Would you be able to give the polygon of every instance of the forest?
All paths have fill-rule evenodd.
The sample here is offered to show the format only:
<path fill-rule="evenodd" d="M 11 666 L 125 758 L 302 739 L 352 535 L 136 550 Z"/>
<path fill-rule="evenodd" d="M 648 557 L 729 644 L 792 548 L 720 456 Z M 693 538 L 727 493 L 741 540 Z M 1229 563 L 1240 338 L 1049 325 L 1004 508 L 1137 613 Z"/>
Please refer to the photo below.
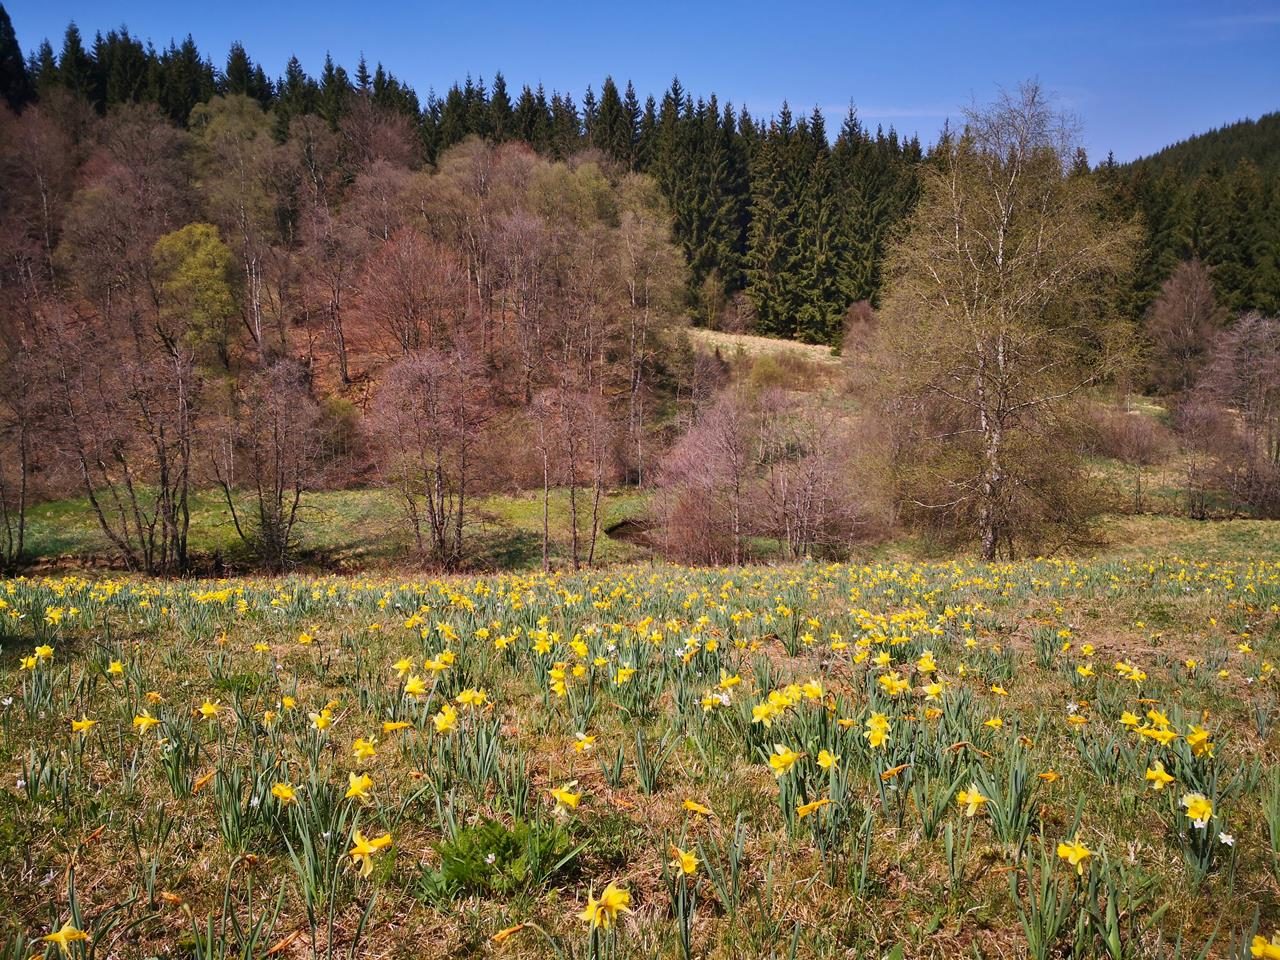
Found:
<path fill-rule="evenodd" d="M 1090 160 L 1034 85 L 973 110 L 930 142 L 862 125 L 852 105 L 833 136 L 820 110 L 760 117 L 675 81 L 658 97 L 608 79 L 579 95 L 471 78 L 422 98 L 382 65 L 325 63 L 315 78 L 294 57 L 277 78 L 238 44 L 216 61 L 190 38 L 159 50 L 120 27 L 86 41 L 76 26 L 25 53 L 0 9 L 0 562 L 15 570 L 34 560 L 28 531 L 36 505 L 76 499 L 114 565 L 161 574 L 237 565 L 284 571 L 305 554 L 306 504 L 323 491 L 377 489 L 395 508 L 398 529 L 416 561 L 448 570 L 476 564 L 473 529 L 494 495 L 536 491 L 541 565 L 598 563 L 609 496 L 622 488 L 645 492 L 645 509 L 628 523 L 657 556 L 705 563 L 836 555 L 907 532 L 994 558 L 1088 543 L 1093 522 L 1104 513 L 1266 518 L 1280 514 L 1280 114 L 1230 124 L 1129 164 Z M 985 235 L 984 220 L 1011 172 L 1045 203 L 1008 227 L 1010 239 L 1062 237 L 1026 257 L 959 263 L 941 225 Z M 193 501 L 218 503 L 238 545 L 231 557 L 191 546 Z M 809 352 L 754 355 L 735 345 L 757 336 L 814 345 Z M 553 503 L 568 510 L 566 545 L 553 545 Z"/>

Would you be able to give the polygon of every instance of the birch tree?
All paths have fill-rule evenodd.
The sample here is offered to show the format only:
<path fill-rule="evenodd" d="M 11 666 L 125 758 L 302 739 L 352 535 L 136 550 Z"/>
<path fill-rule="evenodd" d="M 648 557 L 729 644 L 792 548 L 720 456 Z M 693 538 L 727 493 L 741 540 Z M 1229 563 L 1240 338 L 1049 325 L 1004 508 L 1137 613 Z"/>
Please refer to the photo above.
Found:
<path fill-rule="evenodd" d="M 884 383 L 900 412 L 898 489 L 906 514 L 920 516 L 977 540 L 983 559 L 1012 555 L 1018 542 L 1053 540 L 1080 528 L 1087 512 L 1084 479 L 1068 442 L 1071 404 L 1076 395 L 1107 377 L 1122 359 L 1124 338 L 1109 309 L 1114 282 L 1130 265 L 1136 237 L 1132 226 L 1104 222 L 1100 197 L 1091 176 L 1071 174 L 1072 130 L 1038 86 L 1030 82 L 985 108 L 969 110 L 963 135 L 939 145 L 922 175 L 922 195 L 904 236 L 891 253 L 882 331 L 887 366 Z"/>

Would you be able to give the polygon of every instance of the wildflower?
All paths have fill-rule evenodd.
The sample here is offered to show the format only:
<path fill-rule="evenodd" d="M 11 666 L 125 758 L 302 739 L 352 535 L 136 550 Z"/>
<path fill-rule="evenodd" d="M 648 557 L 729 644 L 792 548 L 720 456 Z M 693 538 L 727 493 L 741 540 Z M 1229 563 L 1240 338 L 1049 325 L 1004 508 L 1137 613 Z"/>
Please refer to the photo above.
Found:
<path fill-rule="evenodd" d="M 121 675 L 124 671 L 123 663 L 118 660 L 112 660 L 109 665 L 107 671 L 108 675 Z"/>
<path fill-rule="evenodd" d="M 217 716 L 220 708 L 217 704 L 206 699 L 197 710 L 204 720 L 211 720 Z"/>
<path fill-rule="evenodd" d="M 49 645 L 40 645 L 34 648 L 35 656 L 41 660 L 52 659 L 54 651 L 53 647 Z"/>
<path fill-rule="evenodd" d="M 1166 727 L 1147 726 L 1142 726 L 1137 728 L 1139 735 L 1158 741 L 1162 746 L 1167 746 L 1179 737 L 1176 731 Z"/>
<path fill-rule="evenodd" d="M 960 806 L 966 808 L 966 817 L 973 818 L 983 807 L 989 799 L 982 795 L 976 783 L 971 783 L 969 790 L 962 790 L 957 793 L 957 801 Z"/>
<path fill-rule="evenodd" d="M 1092 667 L 1086 664 L 1076 666 L 1076 673 L 1082 678 L 1088 678 L 1093 677 L 1095 672 Z"/>
<path fill-rule="evenodd" d="M 685 799 L 683 802 L 683 808 L 688 811 L 703 816 L 712 816 L 713 812 L 710 808 L 692 799 Z"/>
<path fill-rule="evenodd" d="M 447 733 L 456 729 L 457 725 L 457 713 L 455 708 L 446 703 L 442 707 L 440 711 L 433 716 L 433 723 L 437 733 Z"/>
<path fill-rule="evenodd" d="M 1128 727 L 1135 728 L 1139 726 L 1140 720 L 1137 715 L 1129 711 L 1123 711 L 1119 722 L 1123 725 Z"/>
<path fill-rule="evenodd" d="M 84 733 L 91 729 L 97 722 L 96 720 L 88 719 L 82 716 L 80 720 L 73 719 L 71 722 L 72 731 L 77 734 Z"/>
<path fill-rule="evenodd" d="M 769 757 L 769 763 L 776 776 L 780 777 L 789 772 L 802 755 L 781 744 L 776 744 L 773 752 Z"/>
<path fill-rule="evenodd" d="M 831 770 L 837 766 L 842 756 L 833 754 L 824 748 L 818 753 L 817 762 L 820 767 L 825 770 Z"/>
<path fill-rule="evenodd" d="M 292 802 L 296 802 L 296 791 L 294 787 L 289 784 L 281 782 L 276 782 L 270 790 L 272 796 L 279 800 L 283 804 L 287 804 Z"/>
<path fill-rule="evenodd" d="M 1264 958 L 1264 960 L 1280 960 L 1280 933 L 1275 933 L 1269 941 L 1261 935 L 1255 935 L 1252 940 L 1250 950 L 1251 958 Z"/>
<path fill-rule="evenodd" d="M 813 801 L 800 805 L 795 809 L 800 819 L 805 818 L 831 803 L 830 798 L 821 798 L 821 799 Z"/>
<path fill-rule="evenodd" d="M 384 721 L 382 725 L 382 731 L 384 735 L 406 729 L 413 725 L 407 721 Z"/>
<path fill-rule="evenodd" d="M 1002 685 L 993 684 L 990 688 L 991 692 L 996 694 L 999 696 L 1009 696 L 1007 691 Z"/>
<path fill-rule="evenodd" d="M 575 786 L 578 781 L 573 781 L 558 788 L 552 788 L 549 792 L 555 801 L 555 808 L 561 811 L 576 810 L 579 806 L 582 794 L 572 792 L 571 788 Z"/>
<path fill-rule="evenodd" d="M 353 743 L 353 754 L 357 760 L 362 762 L 370 760 L 374 758 L 376 754 L 376 745 L 377 741 L 373 739 L 359 738 Z"/>
<path fill-rule="evenodd" d="M 699 860 L 695 853 L 691 851 L 685 851 L 674 845 L 671 849 L 675 859 L 671 862 L 671 866 L 678 869 L 684 876 L 691 876 L 695 874 L 699 865 Z"/>
<path fill-rule="evenodd" d="M 41 938 L 42 941 L 53 943 L 57 945 L 63 955 L 70 955 L 70 943 L 84 941 L 89 938 L 86 932 L 75 927 L 71 921 L 66 921 L 59 930 Z"/>
<path fill-rule="evenodd" d="M 1003 725 L 1002 717 L 996 716 L 983 721 L 983 725 L 993 729 L 1000 729 Z"/>
<path fill-rule="evenodd" d="M 1234 836 L 1224 831 L 1219 831 L 1218 838 L 1220 843 L 1227 846 L 1234 847 L 1235 843 L 1235 839 Z"/>
<path fill-rule="evenodd" d="M 896 698 L 910 691 L 910 682 L 904 678 L 896 671 L 892 671 L 878 678 L 878 682 L 888 696 Z"/>
<path fill-rule="evenodd" d="M 597 737 L 594 735 L 589 735 L 582 732 L 578 732 L 575 739 L 574 746 L 575 751 L 581 753 L 590 752 L 593 748 Z"/>
<path fill-rule="evenodd" d="M 324 731 L 332 724 L 332 710 L 326 706 L 318 713 L 313 712 L 308 715 L 311 721 L 313 728 L 319 731 Z"/>
<path fill-rule="evenodd" d="M 462 691 L 456 698 L 456 702 L 463 705 L 477 708 L 483 706 L 487 699 L 487 692 L 482 688 L 469 688 Z"/>
<path fill-rule="evenodd" d="M 873 712 L 865 724 L 864 736 L 873 749 L 883 748 L 890 738 L 890 722 L 885 714 Z"/>
<path fill-rule="evenodd" d="M 349 799 L 355 798 L 364 801 L 369 799 L 368 792 L 374 785 L 371 777 L 367 774 L 348 773 L 349 785 L 344 798 Z"/>
<path fill-rule="evenodd" d="M 1186 811 L 1186 815 L 1191 819 L 1197 828 L 1205 829 L 1214 812 L 1212 802 L 1201 793 L 1191 793 L 1184 796 L 1180 802 Z"/>
<path fill-rule="evenodd" d="M 406 682 L 404 691 L 406 695 L 415 696 L 421 696 L 427 693 L 425 682 L 421 677 L 415 674 L 409 677 Z"/>
<path fill-rule="evenodd" d="M 1076 868 L 1078 875 L 1083 875 L 1085 862 L 1094 854 L 1087 847 L 1075 840 L 1067 842 L 1059 842 L 1057 849 L 1057 854 L 1059 858 L 1063 859 Z"/>
<path fill-rule="evenodd" d="M 1060 779 L 1060 774 L 1051 769 L 1037 774 L 1038 779 L 1046 783 L 1052 784 L 1053 783 Z"/>
<path fill-rule="evenodd" d="M 1152 790 L 1157 791 L 1163 790 L 1163 788 L 1174 781 L 1173 777 L 1167 773 L 1162 762 L 1156 759 L 1150 768 L 1145 771 L 1145 778 L 1148 782 Z"/>
<path fill-rule="evenodd" d="M 144 734 L 150 730 L 154 726 L 158 725 L 161 721 L 150 714 L 148 710 L 144 709 L 132 719 L 133 725 L 140 734 Z"/>
<path fill-rule="evenodd" d="M 1213 758 L 1214 743 L 1209 740 L 1209 733 L 1205 728 L 1192 724 L 1185 738 L 1195 757 L 1206 756 Z"/>
<path fill-rule="evenodd" d="M 581 919 L 589 923 L 590 927 L 608 929 L 614 924 L 621 913 L 631 912 L 629 892 L 610 882 L 606 887 L 597 901 L 589 891 L 587 907 L 579 914 Z"/>
<path fill-rule="evenodd" d="M 356 829 L 353 834 L 353 847 L 348 853 L 354 863 L 359 864 L 359 872 L 361 876 L 366 877 L 372 873 L 372 856 L 389 846 L 392 841 L 390 834 L 385 832 L 381 837 L 371 838 L 366 838 L 360 830 Z"/>

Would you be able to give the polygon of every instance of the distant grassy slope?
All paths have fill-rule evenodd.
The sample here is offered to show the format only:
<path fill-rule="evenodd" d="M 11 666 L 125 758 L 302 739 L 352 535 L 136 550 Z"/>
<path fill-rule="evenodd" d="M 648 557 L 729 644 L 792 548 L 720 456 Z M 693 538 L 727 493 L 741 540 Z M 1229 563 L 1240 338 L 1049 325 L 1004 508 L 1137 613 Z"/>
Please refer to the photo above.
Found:
<path fill-rule="evenodd" d="M 828 346 L 807 344 L 789 340 L 745 334 L 737 334 L 690 327 L 686 332 L 693 347 L 709 353 L 718 349 L 725 360 L 733 360 L 738 353 L 752 359 L 771 354 L 779 354 L 822 364 L 839 364 L 839 359 Z"/>
<path fill-rule="evenodd" d="M 379 488 L 314 493 L 304 499 L 297 533 L 304 561 L 342 567 L 381 566 L 413 563 L 411 534 L 391 493 Z M 523 494 L 483 497 L 472 502 L 467 533 L 476 566 L 502 568 L 535 566 L 541 562 L 542 501 L 540 490 Z M 77 558 L 109 564 L 113 550 L 97 525 L 86 499 L 78 498 L 37 505 L 29 514 L 28 551 L 37 561 L 73 564 Z M 199 490 L 191 499 L 190 549 L 204 558 L 216 555 L 233 564 L 248 559 L 220 493 Z M 552 557 L 559 565 L 571 556 L 572 527 L 568 491 L 552 491 L 548 513 Z M 627 489 L 607 494 L 601 505 L 601 529 L 644 512 L 649 494 Z M 644 559 L 647 551 L 632 542 L 612 539 L 602 532 L 597 543 L 597 561 L 611 563 Z M 590 491 L 580 491 L 579 527 L 584 557 L 589 533 Z"/>

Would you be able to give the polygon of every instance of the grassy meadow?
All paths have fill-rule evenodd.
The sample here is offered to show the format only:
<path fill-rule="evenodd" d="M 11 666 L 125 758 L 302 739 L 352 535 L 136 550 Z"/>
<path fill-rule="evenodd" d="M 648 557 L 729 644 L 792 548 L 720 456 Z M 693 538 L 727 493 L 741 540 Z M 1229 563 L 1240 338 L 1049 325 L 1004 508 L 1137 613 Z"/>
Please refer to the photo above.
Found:
<path fill-rule="evenodd" d="M 1123 547 L 1098 560 L 1037 560 L 999 565 L 902 559 L 717 570 L 634 565 L 590 572 L 433 579 L 395 574 L 197 581 L 37 576 L 0 582 L 4 700 L 1 709 L 0 956 L 163 957 L 1187 957 L 1271 956 L 1280 917 L 1280 766 L 1274 662 L 1280 650 L 1280 572 L 1274 536 L 1264 525 L 1184 525 L 1152 519 L 1170 550 L 1162 556 Z"/>

